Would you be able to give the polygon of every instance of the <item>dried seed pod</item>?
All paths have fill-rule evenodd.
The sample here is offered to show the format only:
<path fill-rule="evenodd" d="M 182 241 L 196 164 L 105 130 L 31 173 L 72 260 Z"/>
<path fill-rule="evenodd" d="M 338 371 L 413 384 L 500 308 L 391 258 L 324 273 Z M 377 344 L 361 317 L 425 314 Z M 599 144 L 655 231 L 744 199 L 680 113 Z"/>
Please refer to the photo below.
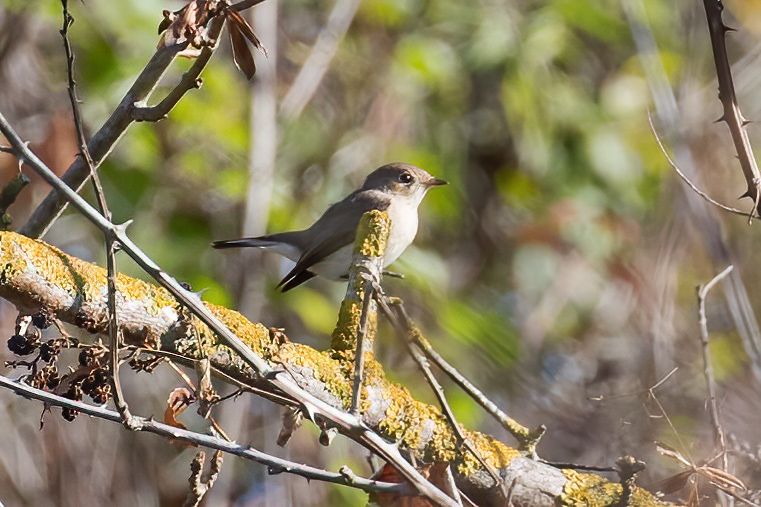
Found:
<path fill-rule="evenodd" d="M 57 359 L 57 357 L 61 349 L 60 343 L 54 340 L 50 340 L 40 345 L 40 358 L 44 361 L 48 363 Z"/>
<path fill-rule="evenodd" d="M 54 321 L 55 317 L 53 313 L 49 309 L 43 308 L 37 313 L 32 316 L 32 324 L 40 329 L 46 329 L 52 325 Z"/>
<path fill-rule="evenodd" d="M 17 355 L 24 356 L 32 353 L 37 349 L 37 344 L 26 336 L 18 335 L 13 335 L 8 341 L 7 345 L 10 351 Z"/>
<path fill-rule="evenodd" d="M 66 407 L 62 409 L 62 416 L 66 421 L 71 422 L 75 419 L 79 412 L 76 410 Z"/>

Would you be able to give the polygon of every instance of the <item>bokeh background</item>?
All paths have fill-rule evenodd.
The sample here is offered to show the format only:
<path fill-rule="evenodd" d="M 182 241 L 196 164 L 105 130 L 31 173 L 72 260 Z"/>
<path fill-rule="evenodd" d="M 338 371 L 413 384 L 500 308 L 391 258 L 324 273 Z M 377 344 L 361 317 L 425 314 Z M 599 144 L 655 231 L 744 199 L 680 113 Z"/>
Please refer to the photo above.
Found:
<path fill-rule="evenodd" d="M 129 235 L 170 274 L 204 292 L 204 299 L 233 307 L 268 326 L 284 328 L 291 339 L 326 348 L 344 286 L 319 279 L 283 295 L 274 286 L 288 267 L 278 256 L 211 250 L 211 240 L 307 227 L 329 205 L 353 190 L 373 168 L 393 160 L 417 164 L 452 184 L 431 192 L 422 206 L 419 236 L 393 268 L 406 278 L 383 283 L 388 292 L 401 297 L 436 347 L 500 406 L 525 425 L 549 427 L 538 451 L 544 459 L 608 467 L 621 455 L 632 454 L 649 464 L 639 483 L 649 487 L 683 469 L 674 460 L 657 455 L 653 441 L 667 442 L 696 462 L 717 456 L 706 406 L 695 288 L 732 263 L 734 273 L 708 296 L 707 310 L 723 425 L 731 435 L 733 471 L 753 488 L 759 489 L 761 337 L 754 312 L 761 307 L 758 223 L 717 211 L 684 187 L 658 147 L 647 114 L 682 170 L 717 200 L 749 209 L 750 203 L 736 200 L 746 190 L 726 126 L 712 123 L 722 115 L 702 3 L 659 0 L 474 0 L 268 0 L 248 13 L 270 56 L 257 55 L 258 75 L 250 83 L 234 68 L 227 40 L 203 74 L 203 88 L 190 92 L 163 122 L 133 125 L 100 171 L 115 222 L 134 219 Z M 0 391 L 0 501 L 7 505 L 181 505 L 187 490 L 188 465 L 195 452 L 97 420 L 62 421 L 57 410 L 42 415 L 42 406 Z M 57 1 L 5 0 L 0 7 L 0 109 L 50 166 L 62 173 L 76 154 L 60 35 L 61 9 Z M 91 133 L 100 126 L 154 52 L 162 9 L 177 10 L 183 3 L 152 0 L 71 2 L 77 77 L 86 125 Z M 246 395 L 218 410 L 218 419 L 234 438 L 270 452 L 334 470 L 347 463 L 359 474 L 371 474 L 366 452 L 340 438 L 329 449 L 318 446 L 314 429 L 303 427 L 284 450 L 274 444 L 280 425 L 280 408 Z M 263 466 L 228 458 L 206 505 L 362 505 L 367 498 L 357 491 L 284 476 L 268 476 Z M 761 8 L 756 1 L 727 0 L 730 53 L 741 107 L 750 120 L 760 117 Z M 182 382 L 167 368 L 150 375 L 123 371 L 128 399 L 136 413 L 161 417 L 168 393 Z M 75 212 L 67 212 L 44 238 L 69 253 L 104 264 L 102 236 Z M 382 325 L 376 351 L 390 373 L 422 399 L 435 401 L 389 327 Z M 452 385 L 446 388 L 459 421 L 510 442 L 508 435 Z M 10 211 L 18 228 L 49 190 L 36 178 Z M 174 64 L 156 95 L 171 87 L 191 61 Z M 7 182 L 18 169 L 12 157 L 0 155 L 0 177 Z M 6 337 L 12 335 L 14 309 L 3 303 L 0 318 Z M 125 256 L 119 256 L 119 270 L 146 278 Z M 668 421 L 647 390 L 677 368 L 655 392 Z M 203 431 L 202 419 L 184 413 L 186 424 Z M 757 126 L 748 128 L 754 146 L 761 146 Z"/>

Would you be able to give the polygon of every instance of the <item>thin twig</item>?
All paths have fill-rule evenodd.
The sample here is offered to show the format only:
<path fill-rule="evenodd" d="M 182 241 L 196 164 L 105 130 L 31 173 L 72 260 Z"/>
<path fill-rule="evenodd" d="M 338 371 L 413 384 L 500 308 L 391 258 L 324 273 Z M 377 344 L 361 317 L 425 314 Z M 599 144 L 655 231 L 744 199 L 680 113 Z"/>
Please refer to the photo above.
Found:
<path fill-rule="evenodd" d="M 97 202 L 104 217 L 110 221 L 111 215 L 99 177 L 96 172 L 94 163 L 89 151 L 85 136 L 83 122 L 76 89 L 76 82 L 74 78 L 74 62 L 75 58 L 68 35 L 68 30 L 74 20 L 68 9 L 68 0 L 61 0 L 63 15 L 62 27 L 60 31 L 63 41 L 67 65 L 68 91 L 80 155 L 84 160 L 92 182 Z M 114 403 L 122 417 L 125 425 L 133 429 L 134 422 L 128 406 L 124 398 L 119 377 L 119 356 L 120 336 L 116 310 L 116 257 L 115 253 L 116 247 L 114 240 L 109 234 L 105 234 L 107 269 L 108 326 L 111 354 L 110 362 L 112 378 Z"/>
<path fill-rule="evenodd" d="M 449 423 L 459 443 L 465 447 L 484 468 L 489 474 L 495 482 L 495 486 L 500 492 L 504 493 L 503 482 L 495 468 L 487 461 L 483 457 L 473 445 L 471 441 L 464 435 L 447 400 L 443 389 L 431 371 L 426 358 L 422 352 L 413 346 L 409 333 L 404 332 L 403 327 L 396 321 L 395 326 L 401 339 L 405 344 L 410 354 L 422 372 L 435 395 L 444 415 Z M 381 306 L 385 304 L 381 302 Z"/>
<path fill-rule="evenodd" d="M 205 447 L 218 450 L 269 466 L 275 473 L 285 472 L 299 475 L 311 480 L 316 480 L 358 488 L 364 491 L 401 494 L 409 494 L 413 492 L 407 484 L 388 483 L 355 477 L 353 481 L 348 481 L 343 475 L 290 461 L 264 453 L 250 447 L 230 442 L 214 436 L 199 433 L 161 423 L 150 419 L 137 417 L 141 430 L 167 438 L 189 442 Z M 118 423 L 122 421 L 121 416 L 118 412 L 62 397 L 10 379 L 0 375 L 0 387 L 12 390 L 25 398 L 39 400 L 50 406 L 69 408 L 90 416 Z"/>
<path fill-rule="evenodd" d="M 363 302 L 358 331 L 356 349 L 354 361 L 355 365 L 354 372 L 354 379 L 350 412 L 354 415 L 358 415 L 360 407 L 364 371 L 365 339 L 368 331 L 369 319 L 371 312 L 370 308 L 374 291 L 374 284 L 370 278 L 365 283 L 364 287 Z"/>
<path fill-rule="evenodd" d="M 143 107 L 176 56 L 188 46 L 188 40 L 171 46 L 161 45 L 106 122 L 91 138 L 87 146 L 96 170 L 114 148 L 116 144 L 134 120 L 132 113 L 133 109 Z M 52 224 L 61 214 L 68 204 L 67 198 L 53 189 L 46 197 L 19 232 L 27 236 L 37 238 L 43 236 Z M 70 187 L 79 191 L 90 176 L 90 172 L 83 157 L 79 157 L 72 163 L 61 179 Z M 223 26 L 223 16 L 213 18 L 209 27 L 209 36 L 216 40 Z M 199 58 L 205 64 L 219 45 L 204 47 Z M 203 70 L 194 65 L 188 73 Z M 178 87 L 187 88 L 187 81 L 181 81 Z"/>
<path fill-rule="evenodd" d="M 709 283 L 704 286 L 699 286 L 697 291 L 699 315 L 700 335 L 704 365 L 704 374 L 709 395 L 709 412 L 711 421 L 716 439 L 721 448 L 722 454 L 722 462 L 723 466 L 722 470 L 727 471 L 728 463 L 726 441 L 726 436 L 720 421 L 720 415 L 716 400 L 716 385 L 709 347 L 709 339 L 705 306 L 705 301 L 708 293 L 716 284 L 730 273 L 734 266 L 730 265 L 712 279 Z"/>
<path fill-rule="evenodd" d="M 517 422 L 502 411 L 456 369 L 441 356 L 422 335 L 409 317 L 400 301 L 395 301 L 393 305 L 388 304 L 390 298 L 385 295 L 380 288 L 376 286 L 377 298 L 387 317 L 393 322 L 400 322 L 415 345 L 425 354 L 426 358 L 435 364 L 454 382 L 462 389 L 488 413 L 492 416 L 519 442 L 521 450 L 536 458 L 535 448 L 546 429 L 543 425 L 532 431 Z M 398 309 L 398 315 L 391 309 L 391 305 Z M 380 302 L 385 299 L 385 304 Z"/>
<path fill-rule="evenodd" d="M 223 343 L 236 352 L 242 360 L 270 384 L 301 403 L 304 410 L 312 420 L 318 418 L 329 422 L 343 433 L 377 454 L 392 465 L 407 480 L 411 483 L 419 494 L 440 505 L 453 507 L 457 504 L 427 480 L 409 463 L 405 460 L 397 448 L 369 429 L 359 418 L 338 409 L 304 390 L 283 370 L 276 370 L 249 348 L 216 317 L 203 303 L 198 295 L 186 289 L 165 272 L 127 236 L 124 224 L 117 226 L 107 220 L 59 178 L 29 149 L 10 125 L 4 115 L 0 114 L 0 130 L 14 149 L 19 158 L 32 168 L 48 183 L 69 200 L 73 206 L 102 231 L 113 235 L 127 254 L 150 276 L 166 289 L 215 333 Z"/>
<path fill-rule="evenodd" d="M 286 396 L 281 392 L 275 392 L 244 383 L 237 379 L 226 374 L 220 370 L 212 367 L 213 374 L 221 379 L 226 383 L 236 386 L 241 391 L 251 393 L 285 407 L 298 407 L 301 405 L 295 400 Z M 173 368 L 177 368 L 175 362 L 194 368 L 198 360 L 191 360 L 187 357 L 169 351 L 141 348 L 132 346 L 127 348 L 137 354 L 146 353 L 167 359 L 167 363 Z M 189 378 L 179 368 L 174 370 L 184 378 Z"/>
<path fill-rule="evenodd" d="M 698 195 L 711 204 L 721 209 L 741 216 L 748 217 L 748 212 L 745 212 L 736 208 L 730 207 L 715 200 L 696 186 L 684 173 L 670 156 L 667 151 L 663 143 L 654 126 L 650 112 L 648 112 L 648 118 L 651 129 L 662 152 L 670 165 L 677 173 L 684 182 Z M 751 210 L 750 214 L 755 218 L 761 218 L 760 214 L 754 214 L 754 210 Z"/>

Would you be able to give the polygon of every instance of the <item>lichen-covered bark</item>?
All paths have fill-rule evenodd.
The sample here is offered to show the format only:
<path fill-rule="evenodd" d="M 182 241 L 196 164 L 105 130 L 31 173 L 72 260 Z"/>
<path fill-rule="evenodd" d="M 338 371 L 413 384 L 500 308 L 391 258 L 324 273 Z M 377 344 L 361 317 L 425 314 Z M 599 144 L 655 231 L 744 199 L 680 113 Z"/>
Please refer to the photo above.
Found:
<path fill-rule="evenodd" d="M 390 219 L 387 213 L 382 211 L 372 210 L 363 215 L 360 221 L 354 245 L 353 258 L 353 265 L 363 264 L 379 281 L 382 268 L 382 261 L 391 227 Z M 365 289 L 365 281 L 359 274 L 357 269 L 352 269 L 349 276 L 346 296 L 342 302 L 339 312 L 337 324 L 332 334 L 331 349 L 336 352 L 336 356 L 343 354 L 345 359 L 352 360 L 356 345 L 356 339 L 360 325 L 360 320 Z M 371 349 L 373 340 L 377 326 L 377 306 L 375 301 L 371 301 L 369 312 L 370 323 L 366 337 L 366 349 Z"/>
<path fill-rule="evenodd" d="M 64 321 L 95 333 L 106 333 L 107 298 L 105 270 L 95 265 L 67 255 L 53 247 L 11 232 L 0 232 L 0 296 L 15 305 L 21 313 L 32 314 L 44 308 Z M 368 352 L 366 367 L 365 395 L 362 401 L 361 411 L 364 422 L 384 437 L 411 451 L 425 462 L 451 462 L 457 483 L 473 498 L 489 502 L 481 505 L 501 505 L 500 498 L 488 487 L 492 481 L 470 456 L 464 457 L 450 428 L 438 408 L 414 399 L 407 389 L 387 379 L 382 365 Z M 127 343 L 174 352 L 192 360 L 208 357 L 215 368 L 241 381 L 257 383 L 256 375 L 228 348 L 219 344 L 208 328 L 182 310 L 176 301 L 163 288 L 120 274 L 117 280 L 117 309 L 120 323 Z M 352 383 L 350 361 L 329 351 L 321 351 L 289 341 L 283 333 L 249 321 L 237 312 L 207 303 L 208 308 L 255 352 L 274 367 L 279 367 L 289 372 L 301 388 L 335 407 L 346 408 L 350 405 Z M 521 458 L 516 450 L 485 434 L 468 430 L 468 438 L 475 444 L 481 455 L 507 478 L 519 463 L 532 463 L 530 471 L 523 470 L 520 475 L 526 498 L 531 494 L 531 477 L 536 476 L 538 498 L 547 498 L 548 502 L 522 503 L 511 501 L 511 505 L 556 505 L 558 501 L 568 505 L 581 505 L 587 491 L 597 499 L 599 490 L 610 490 L 612 499 L 620 488 L 599 478 L 599 484 L 570 474 L 563 476 L 547 466 Z M 648 493 L 637 491 L 633 505 L 660 505 Z M 586 505 L 615 505 L 596 501 Z M 548 487 L 549 476 L 554 487 Z"/>

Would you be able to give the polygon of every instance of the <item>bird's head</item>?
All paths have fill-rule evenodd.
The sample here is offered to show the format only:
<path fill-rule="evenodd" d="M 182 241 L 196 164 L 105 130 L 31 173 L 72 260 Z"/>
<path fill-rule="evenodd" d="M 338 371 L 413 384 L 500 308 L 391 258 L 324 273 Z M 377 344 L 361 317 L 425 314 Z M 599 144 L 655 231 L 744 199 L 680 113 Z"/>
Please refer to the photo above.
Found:
<path fill-rule="evenodd" d="M 401 163 L 392 163 L 379 168 L 368 175 L 361 190 L 378 190 L 396 196 L 401 196 L 412 200 L 418 205 L 429 189 L 435 186 L 439 186 L 449 184 L 445 181 L 434 177 L 424 170 L 412 165 Z"/>

